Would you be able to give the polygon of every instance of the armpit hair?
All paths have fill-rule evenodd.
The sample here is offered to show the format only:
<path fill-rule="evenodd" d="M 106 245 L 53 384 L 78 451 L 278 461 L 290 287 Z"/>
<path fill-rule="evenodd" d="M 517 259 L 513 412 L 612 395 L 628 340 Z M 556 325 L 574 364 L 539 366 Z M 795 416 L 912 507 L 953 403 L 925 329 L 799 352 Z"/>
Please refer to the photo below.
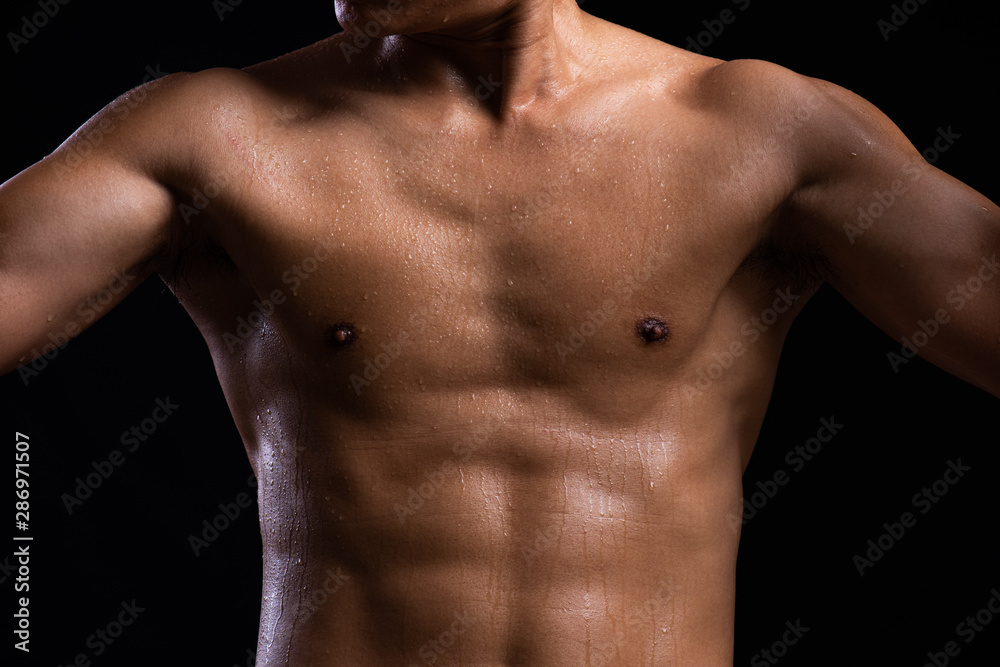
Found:
<path fill-rule="evenodd" d="M 737 273 L 751 272 L 769 284 L 787 284 L 793 289 L 808 291 L 816 289 L 830 278 L 833 273 L 833 268 L 828 259 L 816 244 L 790 234 L 781 234 L 777 224 L 769 234 L 762 239 L 740 264 Z"/>
<path fill-rule="evenodd" d="M 178 218 L 171 221 L 170 232 L 161 239 L 159 251 L 151 261 L 153 267 L 159 274 L 164 282 L 172 288 L 183 285 L 189 286 L 189 280 L 195 267 L 208 267 L 229 273 L 238 273 L 238 269 L 227 252 L 198 226 L 186 223 Z"/>

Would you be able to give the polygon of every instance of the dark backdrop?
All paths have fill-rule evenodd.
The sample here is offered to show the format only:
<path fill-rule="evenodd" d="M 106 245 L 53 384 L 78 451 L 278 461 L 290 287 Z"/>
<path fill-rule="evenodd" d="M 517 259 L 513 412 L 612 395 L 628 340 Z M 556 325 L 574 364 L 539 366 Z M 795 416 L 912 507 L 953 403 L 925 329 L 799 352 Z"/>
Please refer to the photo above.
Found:
<path fill-rule="evenodd" d="M 971 635 L 956 626 L 984 607 L 1000 580 L 996 546 L 998 401 L 916 359 L 894 373 L 885 356 L 900 346 L 864 320 L 833 291 L 824 287 L 793 327 L 757 452 L 743 480 L 748 497 L 781 469 L 789 477 L 745 525 L 738 567 L 736 665 L 773 664 L 760 652 L 781 639 L 787 622 L 810 628 L 794 646 L 774 649 L 783 665 L 923 665 L 950 640 L 961 649 L 951 665 L 996 664 L 1000 619 Z M 32 460 L 31 561 L 32 661 L 15 664 L 68 665 L 82 652 L 96 665 L 243 665 L 255 644 L 260 591 L 260 542 L 255 505 L 245 509 L 196 556 L 188 540 L 244 492 L 253 495 L 249 466 L 223 399 L 206 349 L 195 327 L 155 277 L 50 361 L 27 385 L 15 374 L 0 379 L 4 450 L 13 452 L 16 430 L 30 435 Z M 969 1 L 907 3 L 915 13 L 886 40 L 877 23 L 894 12 L 888 2 L 869 2 L 861 10 L 842 3 L 746 0 L 648 4 L 586 0 L 585 10 L 675 44 L 701 39 L 709 56 L 765 59 L 852 89 L 884 110 L 920 149 L 931 146 L 940 128 L 962 135 L 935 164 L 997 201 L 995 106 L 998 9 Z M 1 181 L 41 158 L 112 98 L 143 81 L 148 67 L 165 72 L 246 66 L 316 41 L 338 30 L 330 1 L 200 0 L 72 0 L 15 54 L 8 36 L 0 47 L 4 124 Z M 851 559 L 908 510 L 918 519 L 862 577 Z M 157 398 L 180 406 L 133 452 L 122 446 L 119 435 L 151 415 Z M 910 497 L 936 482 L 958 458 L 971 469 L 923 516 Z M 124 460 L 70 515 L 63 500 L 117 448 Z M 801 466 L 785 461 L 786 453 L 815 435 L 824 417 L 844 425 L 835 438 Z M 38 12 L 37 0 L 5 2 L 0 24 L 4 34 L 22 29 L 21 17 Z M 132 602 L 143 611 L 111 644 L 97 637 Z M 0 587 L 6 600 L 13 599 L 12 545 L 0 548 Z M 736 18 L 730 24 L 712 23 L 728 7 Z M 10 638 L 13 621 L 5 612 L 1 636 Z"/>

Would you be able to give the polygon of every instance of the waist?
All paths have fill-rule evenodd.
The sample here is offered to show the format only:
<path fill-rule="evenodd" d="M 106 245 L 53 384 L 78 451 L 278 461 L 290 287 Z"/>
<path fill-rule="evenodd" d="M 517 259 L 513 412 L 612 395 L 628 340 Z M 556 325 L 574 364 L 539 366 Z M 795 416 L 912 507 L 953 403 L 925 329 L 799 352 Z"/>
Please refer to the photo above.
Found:
<path fill-rule="evenodd" d="M 735 549 L 716 549 L 698 556 L 669 548 L 656 559 L 623 555 L 613 566 L 568 571 L 559 558 L 541 543 L 534 545 L 539 557 L 511 567 L 508 553 L 464 563 L 356 568 L 323 559 L 304 566 L 282 558 L 266 558 L 265 597 L 261 615 L 262 643 L 258 664 L 347 664 L 361 667 L 391 665 L 544 665 L 548 667 L 635 665 L 732 665 Z M 596 539 L 587 546 L 601 552 Z M 606 542 L 603 550 L 615 548 Z"/>
<path fill-rule="evenodd" d="M 374 430 L 340 422 L 328 431 L 316 425 L 305 431 L 312 436 L 279 456 L 274 444 L 262 448 L 274 456 L 258 463 L 265 558 L 265 601 L 261 628 L 286 626 L 283 635 L 297 635 L 296 646 L 323 646 L 345 664 L 594 665 L 665 664 L 679 637 L 706 637 L 731 645 L 732 582 L 738 539 L 731 516 L 740 516 L 739 449 L 711 428 L 687 440 L 671 429 L 609 429 L 509 415 L 502 419 L 470 419 L 453 411 L 438 423 L 415 423 L 408 429 Z M 714 664 L 703 656 L 691 664 Z"/>

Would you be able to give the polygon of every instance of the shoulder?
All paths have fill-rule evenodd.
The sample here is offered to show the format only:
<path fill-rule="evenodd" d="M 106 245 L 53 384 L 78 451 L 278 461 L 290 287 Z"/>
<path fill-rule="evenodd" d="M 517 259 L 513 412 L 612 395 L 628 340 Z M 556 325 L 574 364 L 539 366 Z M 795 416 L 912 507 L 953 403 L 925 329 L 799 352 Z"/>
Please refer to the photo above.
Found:
<path fill-rule="evenodd" d="M 800 74 L 773 63 L 757 60 L 736 60 L 721 63 L 703 70 L 696 87 L 696 103 L 704 110 L 722 115 L 726 121 L 739 125 L 787 156 L 793 164 L 800 183 L 815 181 L 843 169 L 854 168 L 859 163 L 915 157 L 917 152 L 896 125 L 872 104 L 847 89 L 830 82 Z"/>
<path fill-rule="evenodd" d="M 153 176 L 172 172 L 205 157 L 222 137 L 226 119 L 246 115 L 262 96 L 262 87 L 243 71 L 225 68 L 216 68 L 199 72 L 172 73 L 149 81 L 124 93 L 105 106 L 66 140 L 50 157 L 59 161 L 80 162 L 97 158 L 114 161 Z"/>
<path fill-rule="evenodd" d="M 839 215 L 836 202 L 852 200 L 860 192 L 870 192 L 869 184 L 891 183 L 896 174 L 921 157 L 902 133 L 881 111 L 859 96 L 838 85 L 801 74 L 772 63 L 756 60 L 735 60 L 704 68 L 691 86 L 688 96 L 690 107 L 703 117 L 709 118 L 716 137 L 725 136 L 727 161 L 742 183 L 753 182 L 757 190 L 772 191 L 776 214 L 768 220 L 761 245 L 772 262 L 812 286 L 829 277 L 832 270 L 826 250 L 827 238 L 817 233 L 822 219 Z"/>
<path fill-rule="evenodd" d="M 135 131 L 143 131 L 155 137 L 157 128 L 164 128 L 164 133 L 186 126 L 193 130 L 221 104 L 239 103 L 247 100 L 253 86 L 252 78 L 238 69 L 214 68 L 198 72 L 183 72 L 168 74 L 145 83 L 122 94 L 106 106 L 74 134 L 85 133 L 95 125 L 106 125 L 110 123 Z"/>
<path fill-rule="evenodd" d="M 379 59 L 374 52 L 378 49 L 372 41 L 360 42 L 362 49 L 355 46 L 352 40 L 352 35 L 342 31 L 324 39 L 276 57 L 244 68 L 241 72 L 272 92 L 288 97 L 299 98 L 301 102 L 322 98 L 333 90 L 348 89 L 354 87 L 369 88 L 371 83 L 370 78 Z M 369 50 L 373 52 L 364 57 L 359 55 Z"/>
<path fill-rule="evenodd" d="M 799 125 L 815 119 L 827 105 L 839 103 L 844 91 L 822 81 L 804 76 L 776 64 L 759 60 L 736 60 L 718 62 L 701 69 L 692 89 L 692 101 L 705 111 L 722 115 L 731 121 L 766 128 L 779 120 L 796 120 Z"/>

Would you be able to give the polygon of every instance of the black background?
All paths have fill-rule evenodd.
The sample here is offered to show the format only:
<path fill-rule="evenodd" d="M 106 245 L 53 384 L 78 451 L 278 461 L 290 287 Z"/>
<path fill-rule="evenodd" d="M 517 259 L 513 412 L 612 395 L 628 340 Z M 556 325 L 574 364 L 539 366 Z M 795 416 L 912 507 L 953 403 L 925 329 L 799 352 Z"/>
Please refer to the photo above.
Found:
<path fill-rule="evenodd" d="M 736 665 L 768 664 L 755 654 L 780 639 L 787 620 L 810 629 L 779 663 L 786 665 L 920 665 L 952 639 L 962 647 L 954 665 L 997 664 L 1000 618 L 966 644 L 956 633 L 956 624 L 983 608 L 1000 579 L 997 557 L 997 400 L 916 359 L 894 374 L 885 354 L 900 347 L 858 315 L 838 294 L 824 287 L 793 327 L 757 451 L 743 481 L 748 494 L 782 468 L 791 478 L 745 527 L 738 567 Z M 32 437 L 32 659 L 17 654 L 16 664 L 60 665 L 86 652 L 95 665 L 132 664 L 244 665 L 256 642 L 260 589 L 260 539 L 253 505 L 196 558 L 187 540 L 241 492 L 253 493 L 246 456 L 227 410 L 202 339 L 168 290 L 154 277 L 56 356 L 26 387 L 16 373 L 0 379 L 4 449 L 11 453 L 16 429 Z M 962 136 L 935 164 L 997 201 L 996 92 L 998 8 L 971 1 L 929 1 L 886 41 L 876 24 L 893 10 L 888 3 L 847 4 L 752 0 L 745 11 L 727 0 L 686 3 L 632 3 L 586 0 L 584 10 L 680 46 L 728 7 L 738 16 L 705 51 L 722 59 L 760 58 L 842 85 L 871 101 L 893 119 L 920 150 L 931 145 L 939 128 L 951 128 Z M 0 48 L 4 115 L 1 181 L 46 155 L 104 104 L 143 81 L 147 65 L 168 72 L 245 66 L 311 43 L 338 30 L 331 1 L 245 0 L 220 20 L 211 0 L 148 1 L 72 0 L 15 55 L 6 38 Z M 862 578 L 851 560 L 911 506 L 911 496 L 941 477 L 951 459 L 973 468 Z M 117 448 L 121 433 L 151 415 L 155 399 L 168 397 L 181 407 L 70 516 L 60 497 Z M 815 434 L 824 416 L 845 426 L 799 473 L 783 461 L 786 452 Z M 134 600 L 145 611 L 97 658 L 86 638 L 116 618 L 120 604 Z M 39 10 L 34 2 L 6 1 L 0 21 L 3 34 L 20 30 L 21 17 Z M 13 575 L 0 570 L 0 591 L 11 600 Z M 13 638 L 8 605 L 0 637 Z"/>

